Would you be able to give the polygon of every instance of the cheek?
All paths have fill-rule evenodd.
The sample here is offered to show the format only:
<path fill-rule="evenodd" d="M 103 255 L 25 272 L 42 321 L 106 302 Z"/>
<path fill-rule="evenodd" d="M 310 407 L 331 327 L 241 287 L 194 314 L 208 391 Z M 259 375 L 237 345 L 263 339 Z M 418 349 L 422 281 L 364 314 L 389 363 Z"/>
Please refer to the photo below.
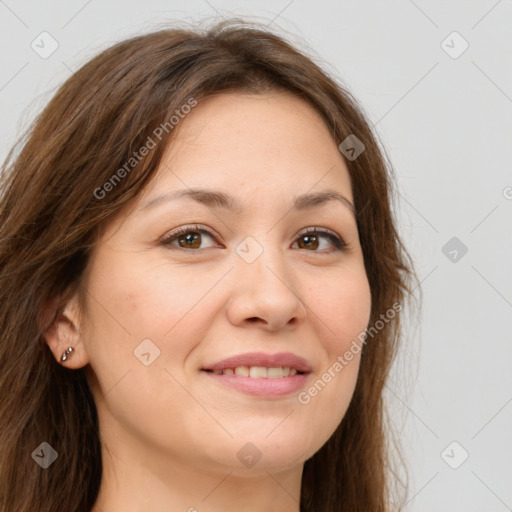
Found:
<path fill-rule="evenodd" d="M 324 346 L 331 357 L 335 359 L 338 353 L 344 352 L 359 335 L 365 331 L 369 321 L 371 309 L 371 292 L 365 272 L 346 273 L 325 280 L 325 285 L 317 287 L 315 293 L 311 293 L 308 299 L 311 303 L 311 313 L 319 327 L 324 334 L 323 338 Z"/>
<path fill-rule="evenodd" d="M 166 265 L 145 266 L 123 265 L 119 259 L 115 266 L 109 266 L 105 260 L 92 271 L 94 278 L 87 283 L 88 299 L 88 319 L 91 327 L 84 333 L 91 364 L 100 409 L 105 408 L 121 423 L 137 430 L 138 435 L 156 439 L 165 437 L 157 425 L 161 424 L 168 426 L 176 422 L 176 411 L 191 408 L 190 397 L 177 382 L 183 382 L 182 369 L 183 363 L 201 338 L 206 327 L 212 323 L 211 315 L 215 314 L 214 305 L 206 299 L 208 291 L 221 276 L 211 276 L 211 280 L 195 278 L 191 273 L 184 274 Z M 202 409 L 196 412 L 197 416 L 205 413 Z"/>
<path fill-rule="evenodd" d="M 88 284 L 90 295 L 90 317 L 94 327 L 90 337 L 95 358 L 98 362 L 115 357 L 120 365 L 132 367 L 134 361 L 139 364 L 135 356 L 144 340 L 150 340 L 156 346 L 152 350 L 159 354 L 151 365 L 160 369 L 180 366 L 210 326 L 216 313 L 216 305 L 209 301 L 216 283 L 220 281 L 225 273 L 223 268 L 205 275 L 200 272 L 182 271 L 174 266 L 160 262 L 148 265 L 147 261 L 138 263 L 127 256 L 125 260 L 116 255 L 116 265 L 109 265 L 109 261 L 98 262 L 93 274 L 95 279 Z M 150 349 L 152 343 L 145 342 Z"/>
<path fill-rule="evenodd" d="M 162 263 L 148 264 L 143 255 L 139 258 L 129 253 L 125 255 L 106 256 L 95 262 L 95 267 L 91 273 L 95 278 L 88 282 L 88 290 L 92 298 L 93 313 L 110 323 L 117 323 L 119 327 L 130 333 L 135 339 L 153 336 L 160 338 L 174 326 L 200 298 L 207 289 L 207 283 L 195 279 L 193 274 L 182 272 L 177 268 Z M 99 306 L 103 313 L 94 306 Z"/>
<path fill-rule="evenodd" d="M 316 331 L 320 336 L 319 340 L 323 345 L 325 357 L 317 374 L 310 384 L 298 397 L 298 401 L 309 414 L 312 436 L 318 439 L 328 439 L 343 418 L 350 403 L 357 380 L 359 369 L 363 336 L 369 321 L 371 309 L 371 294 L 366 274 L 362 272 L 357 274 L 347 274 L 334 277 L 320 288 L 315 295 L 310 295 L 311 304 L 315 304 L 314 313 L 310 312 L 315 319 Z"/>

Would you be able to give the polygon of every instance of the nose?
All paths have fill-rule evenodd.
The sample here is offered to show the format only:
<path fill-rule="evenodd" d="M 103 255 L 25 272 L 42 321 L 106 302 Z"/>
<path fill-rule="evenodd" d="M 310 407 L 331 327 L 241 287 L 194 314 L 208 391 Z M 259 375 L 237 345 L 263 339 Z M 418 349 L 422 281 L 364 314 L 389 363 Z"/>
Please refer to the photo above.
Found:
<path fill-rule="evenodd" d="M 267 331 L 276 331 L 286 328 L 295 328 L 307 318 L 307 309 L 295 290 L 297 283 L 293 278 L 290 270 L 283 261 L 283 257 L 275 251 L 264 250 L 261 256 L 255 261 L 249 264 L 241 259 L 236 262 L 236 269 L 232 276 L 233 282 L 232 295 L 228 303 L 227 313 L 229 321 L 235 326 L 255 325 Z"/>

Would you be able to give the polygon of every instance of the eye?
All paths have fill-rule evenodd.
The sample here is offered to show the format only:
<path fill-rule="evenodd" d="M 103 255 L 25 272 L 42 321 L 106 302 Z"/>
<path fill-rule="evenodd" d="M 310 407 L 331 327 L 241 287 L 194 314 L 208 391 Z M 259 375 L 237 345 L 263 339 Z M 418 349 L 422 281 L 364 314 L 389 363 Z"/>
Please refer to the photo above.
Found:
<path fill-rule="evenodd" d="M 205 247 L 200 247 L 205 237 L 213 241 L 216 237 L 211 232 L 196 225 L 194 226 L 185 226 L 172 231 L 161 240 L 161 245 L 173 246 L 187 250 L 194 250 L 199 253 L 201 249 L 217 246 L 215 244 Z M 347 244 L 334 232 L 324 228 L 320 229 L 315 227 L 307 230 L 298 235 L 298 239 L 294 244 L 298 244 L 298 248 L 308 250 L 314 252 L 323 252 L 330 245 L 335 247 L 335 250 L 343 251 Z M 322 243 L 322 240 L 327 240 L 328 243 Z"/>
<path fill-rule="evenodd" d="M 323 248 L 322 246 L 321 239 L 328 239 L 331 244 L 335 246 L 336 250 L 344 250 L 346 246 L 345 242 L 340 237 L 330 230 L 315 228 L 309 228 L 308 230 L 300 234 L 299 234 L 297 243 L 300 249 L 312 250 L 315 252 L 320 252 L 316 249 L 325 249 L 325 243 Z"/>
<path fill-rule="evenodd" d="M 162 244 L 176 246 L 185 249 L 202 249 L 201 244 L 205 236 L 213 240 L 214 239 L 214 235 L 208 231 L 200 228 L 197 226 L 186 226 L 175 230 L 164 237 L 161 241 Z"/>

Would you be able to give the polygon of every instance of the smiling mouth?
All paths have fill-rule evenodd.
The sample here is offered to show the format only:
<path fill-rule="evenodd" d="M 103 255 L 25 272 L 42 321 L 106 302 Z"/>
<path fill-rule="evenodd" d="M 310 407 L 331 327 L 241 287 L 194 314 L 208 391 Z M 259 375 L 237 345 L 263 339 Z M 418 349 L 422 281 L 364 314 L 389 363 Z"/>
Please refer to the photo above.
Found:
<path fill-rule="evenodd" d="M 253 366 L 238 366 L 233 368 L 226 368 L 222 370 L 201 370 L 206 372 L 218 375 L 236 375 L 242 377 L 257 379 L 279 379 L 307 373 L 298 370 L 292 367 L 275 367 Z"/>

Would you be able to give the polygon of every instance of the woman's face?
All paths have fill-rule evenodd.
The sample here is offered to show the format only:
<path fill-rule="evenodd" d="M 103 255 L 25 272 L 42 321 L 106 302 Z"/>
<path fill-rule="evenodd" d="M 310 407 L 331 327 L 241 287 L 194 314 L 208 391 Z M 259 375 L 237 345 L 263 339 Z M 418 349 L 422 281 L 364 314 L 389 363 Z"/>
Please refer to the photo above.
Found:
<path fill-rule="evenodd" d="M 359 367 L 359 354 L 340 370 L 332 370 L 369 322 L 371 299 L 352 204 L 351 181 L 344 161 L 319 114 L 300 99 L 284 92 L 253 96 L 229 92 L 201 102 L 184 119 L 150 186 L 110 225 L 92 253 L 84 278 L 87 316 L 78 353 L 90 373 L 104 443 L 140 451 L 147 464 L 149 453 L 178 463 L 208 470 L 227 468 L 241 474 L 297 466 L 313 455 L 330 437 L 346 413 L 355 385 Z M 316 195 L 326 191 L 345 197 L 341 200 Z M 316 394 L 307 391 L 320 379 Z M 316 227 L 319 234 L 303 234 Z M 330 380 L 322 377 L 331 368 Z M 183 227 L 182 235 L 172 234 Z"/>

